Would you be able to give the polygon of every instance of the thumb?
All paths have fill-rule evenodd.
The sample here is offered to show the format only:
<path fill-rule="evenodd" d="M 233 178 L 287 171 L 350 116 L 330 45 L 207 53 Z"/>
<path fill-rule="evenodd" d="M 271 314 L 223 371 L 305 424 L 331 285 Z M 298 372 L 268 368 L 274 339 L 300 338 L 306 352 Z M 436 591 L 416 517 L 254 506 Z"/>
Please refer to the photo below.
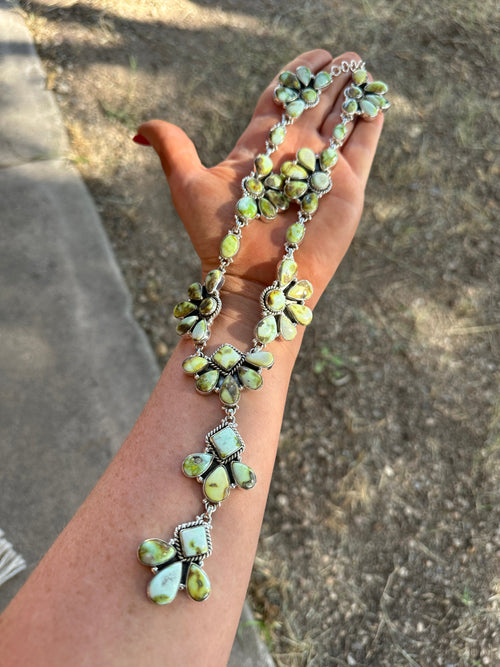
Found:
<path fill-rule="evenodd" d="M 182 129 L 175 125 L 159 120 L 151 120 L 141 125 L 138 129 L 139 136 L 145 138 L 157 153 L 170 186 L 180 188 L 203 167 L 200 160 L 195 146 Z"/>

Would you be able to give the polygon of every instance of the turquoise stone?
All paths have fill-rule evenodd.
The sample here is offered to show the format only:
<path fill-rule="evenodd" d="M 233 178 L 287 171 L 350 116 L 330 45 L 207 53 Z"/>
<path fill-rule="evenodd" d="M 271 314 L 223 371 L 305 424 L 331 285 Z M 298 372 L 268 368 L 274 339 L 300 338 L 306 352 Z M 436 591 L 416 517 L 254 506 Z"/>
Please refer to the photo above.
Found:
<path fill-rule="evenodd" d="M 261 196 L 264 191 L 264 186 L 260 180 L 254 177 L 249 177 L 245 179 L 244 184 L 245 189 L 251 194 L 257 196 Z"/>
<path fill-rule="evenodd" d="M 208 366 L 208 360 L 203 357 L 196 355 L 192 355 L 184 360 L 182 364 L 183 369 L 186 373 L 190 374 L 194 374 L 198 373 Z"/>
<path fill-rule="evenodd" d="M 303 86 L 308 86 L 311 80 L 312 76 L 312 72 L 308 67 L 304 66 L 299 66 L 296 70 L 296 76 Z"/>
<path fill-rule="evenodd" d="M 342 108 L 346 114 L 352 115 L 356 112 L 358 108 L 358 104 L 356 100 L 353 99 L 349 99 L 344 101 Z"/>
<path fill-rule="evenodd" d="M 353 85 L 352 85 L 346 89 L 346 94 L 349 98 L 356 99 L 360 99 L 363 95 L 363 91 L 360 87 Z"/>
<path fill-rule="evenodd" d="M 308 173 L 304 168 L 297 164 L 293 162 L 289 161 L 285 161 L 281 167 L 281 173 L 285 178 L 295 180 L 302 180 L 308 178 Z"/>
<path fill-rule="evenodd" d="M 286 129 L 284 125 L 279 125 L 270 131 L 269 137 L 270 143 L 276 146 L 281 145 L 285 139 L 286 133 Z"/>
<path fill-rule="evenodd" d="M 300 164 L 309 171 L 312 172 L 316 169 L 316 156 L 313 150 L 309 148 L 305 147 L 300 149 L 297 153 L 297 159 Z M 297 177 L 291 176 L 293 178 Z"/>
<path fill-rule="evenodd" d="M 281 289 L 273 289 L 266 292 L 265 297 L 265 304 L 267 308 L 273 312 L 279 312 L 283 310 L 285 306 L 286 302 L 285 295 Z"/>
<path fill-rule="evenodd" d="M 205 285 L 206 289 L 209 294 L 213 293 L 221 287 L 224 281 L 224 277 L 222 272 L 218 269 L 214 269 L 208 273 L 205 279 Z"/>
<path fill-rule="evenodd" d="M 284 180 L 283 176 L 279 174 L 272 173 L 267 176 L 264 182 L 265 186 L 269 188 L 272 188 L 279 191 L 282 187 Z"/>
<path fill-rule="evenodd" d="M 151 600 L 156 603 L 162 605 L 171 603 L 175 598 L 181 582 L 182 570 L 182 562 L 178 561 L 162 569 L 158 574 L 157 573 L 149 583 L 148 588 L 148 595 Z"/>
<path fill-rule="evenodd" d="M 256 336 L 259 341 L 264 344 L 267 344 L 271 342 L 276 338 L 278 334 L 275 317 L 271 315 L 262 319 L 258 324 L 256 328 Z"/>
<path fill-rule="evenodd" d="M 360 69 L 353 72 L 352 77 L 354 84 L 359 85 L 363 84 L 367 79 L 367 74 L 366 70 L 362 69 Z"/>
<path fill-rule="evenodd" d="M 178 323 L 176 327 L 176 331 L 179 335 L 183 335 L 189 332 L 199 320 L 198 316 L 190 316 L 183 319 Z"/>
<path fill-rule="evenodd" d="M 291 118 L 298 118 L 302 114 L 306 107 L 306 103 L 301 99 L 296 100 L 291 102 L 286 105 L 286 109 L 287 115 Z"/>
<path fill-rule="evenodd" d="M 289 181 L 285 186 L 284 190 L 284 194 L 291 199 L 297 199 L 304 195 L 308 188 L 308 184 L 303 181 Z"/>
<path fill-rule="evenodd" d="M 179 537 L 183 553 L 185 557 L 189 557 L 202 555 L 208 553 L 208 545 L 206 529 L 203 525 L 197 525 L 190 527 L 181 529 L 179 532 Z"/>
<path fill-rule="evenodd" d="M 220 374 L 218 370 L 214 369 L 206 372 L 201 375 L 196 382 L 196 386 L 197 390 L 203 393 L 209 393 L 213 391 L 217 385 L 219 378 Z"/>
<path fill-rule="evenodd" d="M 337 125 L 336 125 L 333 131 L 333 135 L 336 140 L 340 142 L 344 140 L 347 133 L 347 129 L 345 125 L 343 124 L 339 124 Z"/>
<path fill-rule="evenodd" d="M 256 172 L 258 176 L 262 178 L 266 176 L 272 172 L 273 167 L 273 163 L 270 157 L 263 154 L 259 154 L 256 158 L 254 162 Z"/>
<path fill-rule="evenodd" d="M 277 209 L 284 210 L 288 209 L 290 201 L 283 193 L 275 190 L 269 190 L 265 193 L 267 198 Z"/>
<path fill-rule="evenodd" d="M 312 215 L 317 210 L 319 203 L 319 198 L 317 194 L 313 192 L 309 192 L 303 197 L 301 201 L 301 210 L 308 215 Z"/>
<path fill-rule="evenodd" d="M 175 547 L 160 539 L 156 538 L 152 538 L 144 541 L 140 546 L 138 550 L 138 557 L 141 563 L 149 567 L 153 567 L 161 565 L 171 560 L 175 557 L 176 553 Z"/>
<path fill-rule="evenodd" d="M 239 238 L 235 234 L 228 233 L 224 238 L 221 243 L 220 249 L 220 253 L 222 257 L 228 259 L 233 257 L 238 252 L 240 244 Z M 255 205 L 255 209 L 258 210 L 254 200 L 252 199 L 253 204 Z"/>
<path fill-rule="evenodd" d="M 278 268 L 278 279 L 281 285 L 284 286 L 288 285 L 295 277 L 298 267 L 296 262 L 292 259 L 286 258 L 280 264 Z"/>
<path fill-rule="evenodd" d="M 192 478 L 197 477 L 201 475 L 208 470 L 213 460 L 213 456 L 211 454 L 203 453 L 196 453 L 188 456 L 183 460 L 182 468 L 185 475 Z"/>
<path fill-rule="evenodd" d="M 262 368 L 270 368 L 274 362 L 274 358 L 271 352 L 264 350 L 256 350 L 258 351 L 246 353 L 245 361 L 250 364 Z"/>
<path fill-rule="evenodd" d="M 318 171 L 313 174 L 310 178 L 310 183 L 313 189 L 320 192 L 324 192 L 328 190 L 331 186 L 331 182 L 330 178 L 328 174 L 322 171 Z"/>
<path fill-rule="evenodd" d="M 255 199 L 249 196 L 245 196 L 239 200 L 236 205 L 236 209 L 238 214 L 247 220 L 254 219 L 257 215 L 258 211 L 257 206 Z M 261 183 L 256 179 L 252 179 L 258 183 Z M 252 180 L 247 178 L 247 182 L 248 181 Z"/>
<path fill-rule="evenodd" d="M 279 76 L 279 80 L 282 85 L 286 87 L 298 90 L 301 88 L 299 80 L 296 75 L 289 71 L 283 71 Z"/>
<path fill-rule="evenodd" d="M 329 169 L 337 163 L 338 159 L 338 154 L 336 150 L 332 147 L 328 147 L 321 152 L 320 157 L 320 165 L 322 169 Z"/>
<path fill-rule="evenodd" d="M 191 331 L 191 336 L 194 342 L 202 342 L 206 340 L 209 336 L 209 332 L 208 327 L 206 320 L 202 319 L 197 322 L 197 323 Z"/>
<path fill-rule="evenodd" d="M 176 318 L 184 318 L 191 314 L 192 312 L 196 311 L 197 307 L 196 305 L 189 301 L 184 301 L 177 304 L 174 309 L 173 313 Z"/>
<path fill-rule="evenodd" d="M 305 88 L 305 89 L 301 91 L 301 97 L 307 105 L 313 105 L 318 101 L 319 97 L 317 91 L 311 88 Z"/>
<path fill-rule="evenodd" d="M 186 590 L 191 598 L 196 601 L 203 601 L 210 595 L 211 589 L 211 585 L 208 577 L 204 570 L 197 564 L 193 562 L 190 564 L 186 580 Z"/>
<path fill-rule="evenodd" d="M 295 322 L 299 323 L 305 326 L 309 324 L 312 320 L 312 311 L 306 306 L 301 304 L 295 303 L 288 303 L 287 309 L 290 314 Z"/>
<path fill-rule="evenodd" d="M 278 86 L 274 92 L 274 96 L 275 100 L 284 105 L 295 100 L 299 97 L 299 92 L 282 86 Z"/>
<path fill-rule="evenodd" d="M 379 107 L 373 104 L 366 99 L 362 99 L 360 102 L 360 108 L 362 112 L 363 117 L 371 119 L 375 118 L 378 115 Z"/>
<path fill-rule="evenodd" d="M 231 470 L 235 483 L 243 489 L 247 490 L 253 488 L 256 483 L 256 476 L 254 471 L 248 466 L 238 461 L 233 461 L 231 464 Z"/>
<path fill-rule="evenodd" d="M 277 209 L 269 199 L 265 198 L 261 198 L 258 202 L 259 211 L 261 215 L 265 218 L 269 220 L 275 219 L 277 215 Z"/>
<path fill-rule="evenodd" d="M 291 286 L 287 291 L 287 297 L 294 300 L 301 301 L 309 299 L 313 293 L 313 288 L 311 284 L 308 280 L 301 280 Z"/>
<path fill-rule="evenodd" d="M 211 502 L 215 503 L 222 502 L 229 495 L 230 487 L 230 482 L 228 474 L 224 466 L 218 466 L 208 475 L 204 481 L 203 488 L 205 495 Z"/>
<path fill-rule="evenodd" d="M 216 300 L 212 297 L 208 297 L 203 299 L 199 305 L 199 311 L 204 317 L 208 317 L 214 313 L 217 309 L 218 304 Z"/>
<path fill-rule="evenodd" d="M 317 90 L 323 89 L 332 83 L 332 78 L 330 74 L 326 71 L 322 71 L 316 75 L 314 83 L 314 88 Z"/>
<path fill-rule="evenodd" d="M 196 282 L 191 284 L 188 288 L 188 297 L 192 300 L 201 300 L 203 297 L 203 290 L 202 285 L 198 282 Z"/>
<path fill-rule="evenodd" d="M 243 442 L 237 430 L 231 426 L 227 425 L 212 435 L 208 438 L 215 450 L 219 458 L 222 460 L 234 454 L 243 446 Z"/>
<path fill-rule="evenodd" d="M 365 85 L 364 92 L 367 93 L 374 93 L 382 95 L 386 94 L 388 90 L 388 86 L 384 82 L 380 81 L 373 81 Z"/>
<path fill-rule="evenodd" d="M 244 367 L 246 366 L 241 366 L 238 370 L 238 376 L 243 386 L 249 389 L 255 390 L 261 387 L 263 383 L 263 380 L 260 374 L 256 371 L 250 368 Z"/>
<path fill-rule="evenodd" d="M 229 371 L 237 364 L 238 364 L 242 357 L 241 353 L 239 352 L 229 344 L 225 344 L 220 346 L 212 356 L 212 360 L 225 371 Z"/>
<path fill-rule="evenodd" d="M 293 340 L 296 336 L 297 332 L 296 328 L 289 318 L 285 315 L 283 313 L 280 317 L 279 332 L 283 339 L 289 341 Z"/>
<path fill-rule="evenodd" d="M 296 222 L 289 226 L 286 233 L 286 238 L 289 243 L 297 244 L 301 243 L 305 235 L 305 230 L 306 232 L 305 225 L 301 222 Z"/>
<path fill-rule="evenodd" d="M 237 404 L 240 398 L 240 388 L 235 378 L 231 375 L 227 375 L 223 381 L 220 387 L 219 397 L 224 404 L 230 406 Z"/>

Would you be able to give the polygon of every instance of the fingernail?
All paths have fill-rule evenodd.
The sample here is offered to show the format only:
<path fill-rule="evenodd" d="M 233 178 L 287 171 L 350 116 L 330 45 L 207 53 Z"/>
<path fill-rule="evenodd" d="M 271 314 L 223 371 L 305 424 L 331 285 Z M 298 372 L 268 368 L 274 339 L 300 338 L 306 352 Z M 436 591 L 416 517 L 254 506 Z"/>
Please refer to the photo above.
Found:
<path fill-rule="evenodd" d="M 132 140 L 136 143 L 140 145 L 146 146 L 150 146 L 151 145 L 149 141 L 146 138 L 139 134 L 138 134 L 134 136 Z"/>

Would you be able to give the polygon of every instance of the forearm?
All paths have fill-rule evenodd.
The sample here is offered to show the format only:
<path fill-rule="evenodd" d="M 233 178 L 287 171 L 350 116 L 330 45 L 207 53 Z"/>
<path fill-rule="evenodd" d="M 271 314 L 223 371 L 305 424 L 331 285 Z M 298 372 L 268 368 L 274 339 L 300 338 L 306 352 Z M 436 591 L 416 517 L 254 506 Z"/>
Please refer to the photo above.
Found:
<path fill-rule="evenodd" d="M 256 471 L 258 483 L 252 490 L 233 489 L 214 517 L 212 536 L 214 551 L 204 565 L 212 585 L 212 593 L 206 602 L 196 603 L 181 593 L 170 606 L 159 607 L 148 601 L 145 591 L 152 574 L 136 561 L 136 547 L 148 536 L 169 540 L 177 524 L 191 521 L 203 511 L 201 487 L 181 474 L 181 463 L 188 454 L 203 450 L 205 435 L 220 424 L 223 414 L 217 396 L 201 396 L 194 391 L 193 380 L 182 372 L 181 362 L 193 352 L 190 342 L 180 341 L 141 416 L 111 466 L 3 616 L 0 625 L 0 656 L 11 656 L 11 664 L 63 664 L 67 660 L 75 664 L 139 664 L 146 657 L 151 664 L 161 664 L 166 659 L 172 664 L 197 664 L 202 654 L 204 665 L 222 665 L 229 655 L 250 575 L 273 467 L 288 384 L 301 333 L 293 343 L 273 343 L 276 361 L 272 369 L 263 371 L 264 385 L 258 392 L 245 391 L 237 417 L 238 429 L 247 445 L 242 459 Z M 238 318 L 236 305 L 231 314 L 216 321 L 210 348 L 226 341 L 247 352 L 252 325 L 249 317 Z"/>

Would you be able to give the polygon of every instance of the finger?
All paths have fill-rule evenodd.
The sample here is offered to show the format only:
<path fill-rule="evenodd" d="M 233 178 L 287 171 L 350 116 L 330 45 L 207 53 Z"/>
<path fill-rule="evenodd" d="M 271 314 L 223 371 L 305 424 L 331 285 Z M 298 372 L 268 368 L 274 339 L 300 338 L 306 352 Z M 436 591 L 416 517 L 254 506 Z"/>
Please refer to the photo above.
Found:
<path fill-rule="evenodd" d="M 342 148 L 343 156 L 358 180 L 363 189 L 366 184 L 373 161 L 383 125 L 383 115 L 380 111 L 374 120 L 368 121 L 358 119 L 355 123 L 354 128 Z"/>

